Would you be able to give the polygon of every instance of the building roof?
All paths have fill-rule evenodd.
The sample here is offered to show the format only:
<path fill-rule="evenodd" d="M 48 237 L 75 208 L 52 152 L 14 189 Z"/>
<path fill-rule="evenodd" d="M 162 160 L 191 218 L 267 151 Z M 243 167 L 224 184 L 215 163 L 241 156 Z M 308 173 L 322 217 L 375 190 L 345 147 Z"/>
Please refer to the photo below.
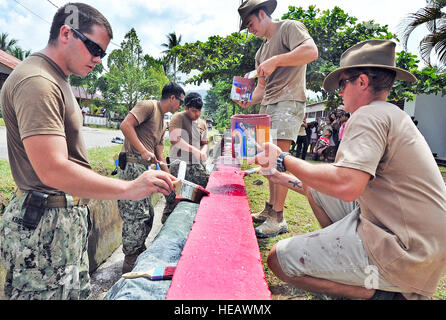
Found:
<path fill-rule="evenodd" d="M 84 99 L 88 99 L 88 100 L 96 98 L 103 99 L 102 95 L 96 93 L 93 95 L 89 93 L 88 93 L 86 89 L 82 87 L 77 87 L 71 86 L 73 93 L 74 94 L 76 98 Z"/>
<path fill-rule="evenodd" d="M 0 50 L 0 63 L 8 68 L 12 70 L 14 70 L 17 65 L 21 62 L 21 60 L 2 50 Z"/>

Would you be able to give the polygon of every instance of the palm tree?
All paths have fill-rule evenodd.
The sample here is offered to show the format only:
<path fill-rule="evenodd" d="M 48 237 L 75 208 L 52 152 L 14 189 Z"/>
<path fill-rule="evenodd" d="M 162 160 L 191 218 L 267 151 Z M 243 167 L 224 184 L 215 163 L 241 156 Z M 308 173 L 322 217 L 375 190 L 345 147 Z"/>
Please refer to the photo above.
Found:
<path fill-rule="evenodd" d="M 407 51 L 407 42 L 412 32 L 418 27 L 422 25 L 426 26 L 429 32 L 420 42 L 419 48 L 422 59 L 430 66 L 434 56 L 439 61 L 439 67 L 446 67 L 446 12 L 442 11 L 446 6 L 446 0 L 426 0 L 427 4 L 424 8 L 420 8 L 417 12 L 410 14 L 400 22 L 399 27 L 404 49 Z"/>
<path fill-rule="evenodd" d="M 175 46 L 180 45 L 182 39 L 181 35 L 177 36 L 175 32 L 173 32 L 166 35 L 168 42 L 166 43 L 161 44 L 161 46 L 166 48 L 167 49 L 161 52 L 165 54 L 166 54 L 165 58 L 168 64 L 172 67 L 173 73 L 173 81 L 176 81 L 177 67 L 177 58 L 175 54 L 173 54 L 172 50 Z"/>
<path fill-rule="evenodd" d="M 14 46 L 17 44 L 18 40 L 14 39 L 12 39 L 8 40 L 9 34 L 5 32 L 6 33 L 0 33 L 0 49 L 7 52 L 12 52 Z"/>
<path fill-rule="evenodd" d="M 25 59 L 31 54 L 31 51 L 29 50 L 24 50 L 21 48 L 17 46 L 16 46 L 9 50 L 9 51 L 12 55 L 19 59 L 23 61 Z"/>

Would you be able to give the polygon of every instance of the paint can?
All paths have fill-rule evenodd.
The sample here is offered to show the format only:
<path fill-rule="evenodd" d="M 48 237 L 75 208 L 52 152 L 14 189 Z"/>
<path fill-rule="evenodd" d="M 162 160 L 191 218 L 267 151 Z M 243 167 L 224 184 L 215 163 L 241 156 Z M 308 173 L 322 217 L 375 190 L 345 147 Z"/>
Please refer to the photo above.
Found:
<path fill-rule="evenodd" d="M 265 114 L 241 114 L 237 115 L 231 116 L 232 149 L 232 157 L 238 159 L 254 157 L 257 153 L 257 146 L 271 141 L 270 134 L 271 119 L 269 115 Z"/>

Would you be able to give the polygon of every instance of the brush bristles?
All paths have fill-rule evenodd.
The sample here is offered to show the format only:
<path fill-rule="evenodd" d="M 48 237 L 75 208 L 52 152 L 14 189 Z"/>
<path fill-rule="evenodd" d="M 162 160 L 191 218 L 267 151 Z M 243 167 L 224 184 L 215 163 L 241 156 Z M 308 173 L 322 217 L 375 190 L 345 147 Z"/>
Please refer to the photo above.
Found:
<path fill-rule="evenodd" d="M 199 202 L 203 196 L 211 194 L 206 189 L 199 185 L 198 185 L 186 180 L 179 180 L 174 182 L 176 193 L 180 196 L 194 202 Z"/>

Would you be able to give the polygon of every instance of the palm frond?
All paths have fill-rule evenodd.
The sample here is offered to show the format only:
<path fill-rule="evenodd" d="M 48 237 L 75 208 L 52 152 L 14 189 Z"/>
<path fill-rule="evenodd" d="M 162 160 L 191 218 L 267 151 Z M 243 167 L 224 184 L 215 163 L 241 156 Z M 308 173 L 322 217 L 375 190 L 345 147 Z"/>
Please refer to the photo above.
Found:
<path fill-rule="evenodd" d="M 445 15 L 439 8 L 431 7 L 425 7 L 420 9 L 415 13 L 410 14 L 405 18 L 401 21 L 397 28 L 399 34 L 400 34 L 403 46 L 406 51 L 407 47 L 408 40 L 413 31 L 419 26 L 425 24 L 428 28 L 430 32 L 434 32 L 436 25 L 437 20 L 445 17 Z M 446 0 L 440 0 L 445 2 Z"/>
<path fill-rule="evenodd" d="M 419 47 L 421 56 L 424 61 L 431 66 L 432 54 L 435 54 L 438 61 L 441 65 L 446 66 L 446 27 L 444 26 L 443 28 L 439 29 L 434 33 L 429 34 L 422 39 Z"/>

